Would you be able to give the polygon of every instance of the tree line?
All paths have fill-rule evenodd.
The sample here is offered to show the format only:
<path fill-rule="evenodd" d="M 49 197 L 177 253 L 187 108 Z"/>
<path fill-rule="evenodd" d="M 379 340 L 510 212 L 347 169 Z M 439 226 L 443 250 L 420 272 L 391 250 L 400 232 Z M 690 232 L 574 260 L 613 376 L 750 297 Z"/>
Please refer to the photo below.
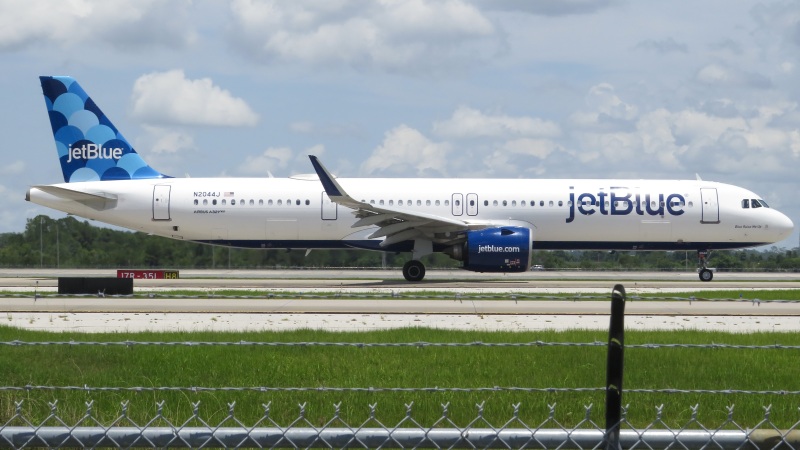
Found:
<path fill-rule="evenodd" d="M 356 250 L 314 250 L 307 254 L 305 250 L 274 250 L 244 249 L 213 246 L 96 226 L 69 216 L 59 219 L 41 215 L 27 220 L 24 232 L 0 234 L 0 266 L 10 268 L 31 268 L 36 267 L 59 268 L 230 268 L 234 269 L 302 267 L 306 268 L 339 267 L 377 268 L 384 267 L 399 267 L 409 259 L 410 255 Z M 536 251 L 534 242 L 533 264 L 541 265 L 547 270 L 660 270 L 691 271 L 696 267 L 697 257 L 694 251 L 658 252 Z M 774 246 L 766 250 L 713 251 L 709 265 L 720 270 L 755 271 L 800 271 L 800 248 L 785 249 Z M 461 263 L 441 254 L 424 257 L 426 265 L 432 268 L 458 268 Z"/>

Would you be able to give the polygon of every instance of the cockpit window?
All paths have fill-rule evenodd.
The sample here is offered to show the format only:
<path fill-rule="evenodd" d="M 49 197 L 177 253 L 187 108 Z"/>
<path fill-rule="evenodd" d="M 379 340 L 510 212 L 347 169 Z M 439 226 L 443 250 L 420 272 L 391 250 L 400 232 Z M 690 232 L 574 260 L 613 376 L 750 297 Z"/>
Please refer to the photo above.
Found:
<path fill-rule="evenodd" d="M 742 199 L 742 209 L 753 208 L 759 208 L 763 207 L 765 208 L 769 208 L 769 206 L 764 200 L 760 199 Z"/>

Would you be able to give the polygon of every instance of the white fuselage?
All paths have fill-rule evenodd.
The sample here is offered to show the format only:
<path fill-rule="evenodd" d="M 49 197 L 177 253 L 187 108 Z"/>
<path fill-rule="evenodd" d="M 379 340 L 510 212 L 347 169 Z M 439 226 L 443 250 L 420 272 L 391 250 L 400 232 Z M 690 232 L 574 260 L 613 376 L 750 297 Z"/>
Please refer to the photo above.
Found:
<path fill-rule="evenodd" d="M 535 249 L 700 250 L 747 247 L 777 242 L 787 237 L 794 225 L 781 212 L 764 206 L 742 207 L 759 197 L 745 189 L 726 184 L 701 181 L 469 179 L 336 179 L 351 197 L 385 209 L 455 218 L 471 224 L 491 223 L 530 227 Z M 71 214 L 135 230 L 178 239 L 255 248 L 377 248 L 382 238 L 367 239 L 376 226 L 352 228 L 356 220 L 350 209 L 331 202 L 316 175 L 287 178 L 176 178 L 67 183 L 53 186 L 116 199 L 103 205 L 52 194 L 32 186 L 28 194 L 29 201 Z M 383 250 L 410 250 L 413 243 L 391 246 Z"/>

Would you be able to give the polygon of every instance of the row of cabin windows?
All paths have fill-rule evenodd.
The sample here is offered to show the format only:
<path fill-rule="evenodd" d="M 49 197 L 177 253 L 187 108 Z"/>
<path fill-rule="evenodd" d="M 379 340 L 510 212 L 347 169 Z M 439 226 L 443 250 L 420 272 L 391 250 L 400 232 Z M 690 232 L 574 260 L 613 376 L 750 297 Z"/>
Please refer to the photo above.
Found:
<path fill-rule="evenodd" d="M 519 206 L 523 207 L 528 205 L 534 208 L 537 204 L 535 200 L 526 201 L 522 200 L 518 202 L 515 200 L 510 201 L 506 200 L 499 201 L 494 199 L 491 206 L 515 207 Z M 299 199 L 294 200 L 290 199 L 285 200 L 285 202 L 281 199 L 276 200 L 270 199 L 266 201 L 267 206 L 271 206 L 275 205 L 280 206 L 291 206 L 293 202 L 297 207 L 304 203 L 306 206 L 310 205 L 310 200 L 303 201 Z M 746 199 L 742 201 L 742 208 L 749 208 L 751 203 L 753 208 L 757 208 L 763 206 L 768 207 L 765 201 L 753 199 L 751 200 Z M 252 199 L 248 200 L 242 200 L 230 199 L 230 205 L 232 206 L 249 204 L 249 206 L 256 206 L 256 201 Z M 424 206 L 441 206 L 442 202 L 446 206 L 450 206 L 450 201 L 446 200 L 442 201 L 438 200 L 432 201 L 427 199 Z M 370 200 L 369 204 L 383 206 L 387 204 L 394 207 L 394 200 L 377 200 Z M 414 202 L 411 200 L 404 201 L 398 199 L 397 206 L 413 206 Z M 583 206 L 599 206 L 599 202 L 590 202 L 589 200 L 581 202 Z M 650 201 L 651 207 L 661 206 L 665 206 L 665 202 Z M 670 206 L 675 207 L 682 206 L 682 201 L 673 201 Z M 221 199 L 219 205 L 227 206 L 227 199 Z M 264 206 L 265 202 L 262 198 L 257 201 L 258 206 Z M 209 199 L 202 199 L 202 205 L 207 206 L 209 203 Z M 547 205 L 551 207 L 555 206 L 556 202 L 552 201 L 547 201 Z M 210 204 L 216 206 L 218 203 L 217 199 L 211 199 Z M 615 207 L 622 207 L 625 202 L 615 202 Z M 556 204 L 560 207 L 564 207 L 564 201 L 559 200 Z M 539 200 L 539 206 L 544 207 L 546 203 L 544 200 Z M 194 206 L 200 205 L 199 199 L 194 199 Z M 416 200 L 416 206 L 422 206 L 422 200 Z M 460 200 L 454 200 L 455 206 L 460 206 Z M 475 206 L 475 200 L 469 200 L 470 206 Z M 486 199 L 483 206 L 489 206 L 490 202 Z M 642 200 L 642 207 L 647 206 L 647 202 Z M 566 204 L 572 207 L 572 202 L 567 200 Z M 610 202 L 606 200 L 605 207 L 610 206 Z M 688 202 L 689 207 L 693 206 L 693 202 Z"/>
<path fill-rule="evenodd" d="M 291 206 L 293 201 L 295 205 L 300 206 L 301 204 L 310 205 L 310 200 L 306 199 L 304 202 L 299 199 L 295 200 L 289 199 L 285 200 L 285 202 L 281 199 L 275 200 L 269 199 L 265 203 L 269 206 L 277 205 L 278 206 Z M 250 206 L 255 206 L 257 201 L 250 199 L 249 201 L 243 200 L 230 199 L 230 206 L 237 206 L 235 205 L 243 206 L 247 204 Z M 217 198 L 210 201 L 207 199 L 203 199 L 201 204 L 205 206 L 210 204 L 215 206 L 219 204 L 223 206 L 227 206 L 227 200 L 223 199 L 218 202 Z M 265 201 L 260 198 L 257 202 L 258 206 L 264 206 Z M 200 201 L 198 199 L 194 199 L 194 206 L 200 205 Z"/>
<path fill-rule="evenodd" d="M 526 206 L 535 207 L 537 203 L 535 200 L 526 201 L 506 200 L 492 200 L 491 206 L 515 207 L 520 206 Z M 538 205 L 541 207 L 548 206 L 552 207 L 556 205 L 563 208 L 565 201 L 549 201 L 539 200 Z M 370 200 L 369 204 L 382 206 L 386 205 L 394 207 L 395 201 L 391 200 L 386 201 L 382 200 Z M 443 203 L 439 200 L 432 201 L 427 199 L 424 206 L 439 206 Z M 401 206 L 407 205 L 412 207 L 415 203 L 411 200 L 404 201 L 399 199 L 396 205 Z M 650 201 L 651 207 L 662 206 L 666 205 L 666 201 Z M 583 206 L 599 206 L 599 202 L 582 201 Z M 675 207 L 682 206 L 682 202 L 675 199 L 670 206 Z M 625 202 L 615 202 L 615 207 L 623 207 Z M 450 201 L 445 199 L 443 202 L 444 206 L 450 206 Z M 454 206 L 461 206 L 460 200 L 454 200 Z M 490 200 L 484 200 L 483 204 L 488 207 L 490 204 Z M 416 200 L 416 206 L 422 206 L 422 200 Z M 469 206 L 475 206 L 475 200 L 469 200 Z M 647 206 L 647 201 L 642 201 L 641 206 L 643 207 Z M 567 206 L 572 206 L 572 201 L 566 201 Z M 610 202 L 605 200 L 605 206 L 610 206 Z M 688 206 L 693 206 L 693 202 L 688 202 Z M 362 202 L 367 202 L 363 199 Z"/>

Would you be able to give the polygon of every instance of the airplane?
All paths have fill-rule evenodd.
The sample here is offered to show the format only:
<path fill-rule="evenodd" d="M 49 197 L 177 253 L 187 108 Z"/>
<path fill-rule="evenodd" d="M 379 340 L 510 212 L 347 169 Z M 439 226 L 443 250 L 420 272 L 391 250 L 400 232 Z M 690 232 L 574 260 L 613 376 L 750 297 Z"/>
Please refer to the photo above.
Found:
<path fill-rule="evenodd" d="M 707 265 L 709 251 L 760 246 L 786 239 L 793 231 L 793 222 L 753 192 L 733 185 L 701 180 L 588 179 L 464 179 L 336 178 L 315 155 L 309 155 L 315 174 L 275 178 L 178 178 L 167 176 L 149 166 L 75 80 L 67 76 L 44 76 L 40 79 L 65 183 L 30 186 L 25 200 L 77 216 L 169 238 L 222 246 L 265 249 L 359 249 L 389 252 L 411 252 L 412 258 L 403 266 L 403 277 L 412 283 L 423 280 L 426 268 L 419 258 L 439 251 L 462 263 L 463 270 L 504 273 L 529 271 L 533 250 L 697 251 L 699 262 L 698 274 L 701 281 L 711 281 L 714 273 Z"/>

